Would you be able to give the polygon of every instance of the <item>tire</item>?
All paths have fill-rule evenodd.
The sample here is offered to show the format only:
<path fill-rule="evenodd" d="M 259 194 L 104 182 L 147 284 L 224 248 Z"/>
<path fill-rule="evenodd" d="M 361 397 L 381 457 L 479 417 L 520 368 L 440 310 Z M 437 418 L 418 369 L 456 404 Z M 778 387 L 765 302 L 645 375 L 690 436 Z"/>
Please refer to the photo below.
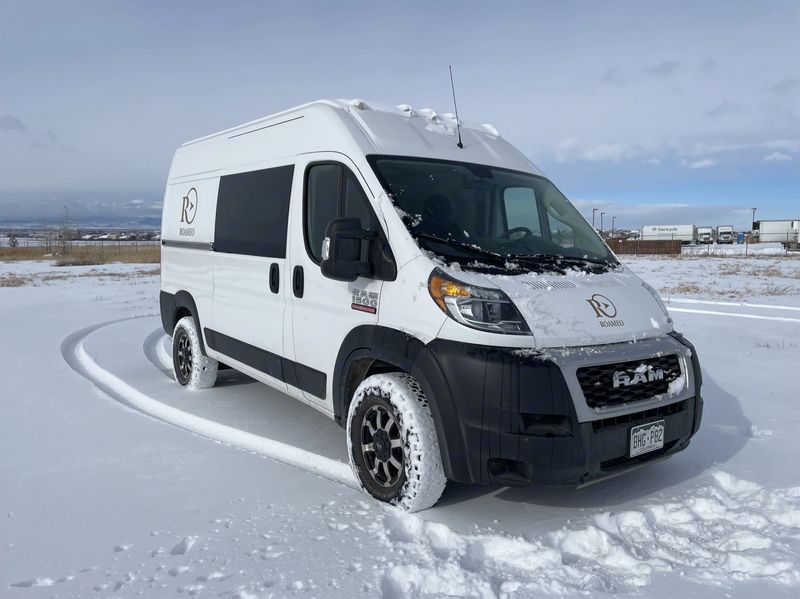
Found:
<path fill-rule="evenodd" d="M 418 382 L 412 377 L 403 373 L 390 373 L 370 376 L 363 381 L 356 390 L 348 411 L 347 428 L 348 450 L 350 464 L 362 489 L 377 499 L 396 505 L 410 512 L 425 510 L 435 505 L 443 493 L 446 483 L 436 431 L 428 402 Z"/>
<path fill-rule="evenodd" d="M 218 362 L 203 353 L 198 332 L 193 317 L 188 316 L 180 319 L 176 325 L 173 333 L 172 342 L 173 366 L 175 378 L 178 383 L 190 389 L 203 389 L 213 387 L 217 379 Z"/>

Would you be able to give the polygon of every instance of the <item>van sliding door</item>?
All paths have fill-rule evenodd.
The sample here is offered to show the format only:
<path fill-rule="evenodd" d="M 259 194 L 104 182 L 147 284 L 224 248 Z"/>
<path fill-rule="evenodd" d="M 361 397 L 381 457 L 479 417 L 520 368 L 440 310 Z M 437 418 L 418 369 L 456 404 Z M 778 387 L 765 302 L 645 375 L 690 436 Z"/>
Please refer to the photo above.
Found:
<path fill-rule="evenodd" d="M 294 165 L 288 165 L 223 176 L 220 181 L 214 241 L 214 330 L 206 334 L 210 346 L 239 364 L 252 368 L 276 387 L 285 388 L 282 371 L 284 352 L 284 318 L 286 306 L 284 275 L 287 264 L 287 226 Z"/>

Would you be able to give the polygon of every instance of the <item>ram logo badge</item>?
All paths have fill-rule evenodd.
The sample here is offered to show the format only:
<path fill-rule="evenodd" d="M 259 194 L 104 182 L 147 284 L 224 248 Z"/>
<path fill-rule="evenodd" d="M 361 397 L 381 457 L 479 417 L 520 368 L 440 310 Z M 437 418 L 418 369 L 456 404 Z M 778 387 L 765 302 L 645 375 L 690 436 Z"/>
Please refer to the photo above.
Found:
<path fill-rule="evenodd" d="M 631 377 L 626 371 L 615 371 L 613 375 L 613 388 L 626 387 L 638 384 L 664 380 L 665 374 L 663 369 L 649 369 L 646 371 L 635 371 Z"/>

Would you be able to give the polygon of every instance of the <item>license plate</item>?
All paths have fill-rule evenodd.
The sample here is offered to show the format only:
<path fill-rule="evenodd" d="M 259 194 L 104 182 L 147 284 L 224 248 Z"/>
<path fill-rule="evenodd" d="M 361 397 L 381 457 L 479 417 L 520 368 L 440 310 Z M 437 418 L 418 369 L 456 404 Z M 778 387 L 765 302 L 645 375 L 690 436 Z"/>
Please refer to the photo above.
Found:
<path fill-rule="evenodd" d="M 633 427 L 630 436 L 630 458 L 663 448 L 664 444 L 665 420 L 658 421 Z"/>

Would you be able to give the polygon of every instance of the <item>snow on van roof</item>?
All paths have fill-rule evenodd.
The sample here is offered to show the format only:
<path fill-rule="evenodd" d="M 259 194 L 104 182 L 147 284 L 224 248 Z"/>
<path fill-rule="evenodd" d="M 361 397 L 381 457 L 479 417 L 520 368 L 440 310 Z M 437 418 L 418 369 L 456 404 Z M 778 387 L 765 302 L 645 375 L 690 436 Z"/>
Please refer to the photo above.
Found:
<path fill-rule="evenodd" d="M 409 104 L 388 105 L 379 103 L 368 102 L 362 99 L 319 99 L 278 112 L 223 130 L 184 142 L 181 146 L 186 146 L 220 136 L 229 134 L 258 125 L 289 116 L 294 113 L 301 112 L 317 105 L 325 105 L 351 112 L 351 108 L 358 111 L 373 111 L 390 114 L 407 118 L 418 117 L 427 121 L 432 125 L 428 127 L 428 131 L 456 135 L 456 117 L 454 113 L 448 112 L 441 114 L 430 108 L 415 109 Z M 470 130 L 477 131 L 495 138 L 499 138 L 500 134 L 495 126 L 488 123 L 477 125 L 466 123 L 462 119 L 458 119 L 458 124 L 462 130 Z"/>
<path fill-rule="evenodd" d="M 280 157 L 318 151 L 340 152 L 351 157 L 375 154 L 413 156 L 493 165 L 536 174 L 543 174 L 527 157 L 499 135 L 493 125 L 474 125 L 458 120 L 452 112 L 440 113 L 429 107 L 414 108 L 408 104 L 385 105 L 360 99 L 339 99 L 335 100 L 318 100 L 289 109 L 184 143 L 176 153 L 170 175 L 171 179 L 216 169 L 232 168 L 236 165 L 276 159 Z M 459 127 L 463 144 L 457 145 Z"/>

